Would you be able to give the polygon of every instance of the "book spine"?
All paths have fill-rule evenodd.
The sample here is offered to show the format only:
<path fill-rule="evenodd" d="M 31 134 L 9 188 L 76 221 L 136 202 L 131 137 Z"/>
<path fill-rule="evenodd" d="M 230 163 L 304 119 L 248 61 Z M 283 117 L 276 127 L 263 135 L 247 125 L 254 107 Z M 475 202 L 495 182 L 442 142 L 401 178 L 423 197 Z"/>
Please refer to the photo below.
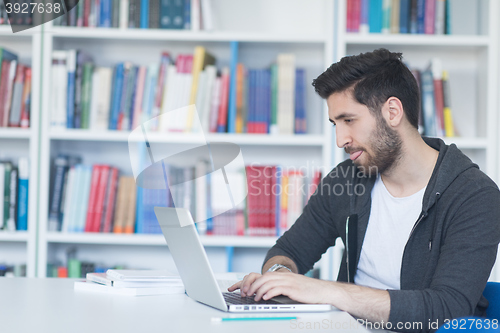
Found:
<path fill-rule="evenodd" d="M 120 2 L 119 13 L 119 28 L 122 29 L 127 29 L 129 26 L 129 16 L 130 0 L 116 0 L 119 4 Z"/>
<path fill-rule="evenodd" d="M 160 0 L 150 0 L 149 9 L 149 28 L 152 29 L 159 29 L 160 25 Z"/>
<path fill-rule="evenodd" d="M 434 34 L 435 32 L 435 14 L 436 0 L 425 0 L 425 16 L 424 20 L 425 34 Z"/>
<path fill-rule="evenodd" d="M 81 124 L 80 128 L 85 129 L 90 129 L 90 108 L 92 89 L 92 83 L 93 63 L 85 63 L 83 67 L 82 91 L 81 104 Z"/>
<path fill-rule="evenodd" d="M 68 158 L 64 156 L 60 156 L 55 159 L 54 164 L 55 165 L 54 176 L 52 186 L 49 214 L 48 231 L 60 231 L 60 217 L 59 215 L 62 198 L 63 182 L 68 168 Z"/>
<path fill-rule="evenodd" d="M 28 158 L 20 158 L 18 165 L 19 174 L 18 195 L 18 210 L 17 214 L 18 218 L 17 225 L 17 230 L 24 231 L 28 230 L 28 204 L 29 182 L 29 173 Z"/>
<path fill-rule="evenodd" d="M 450 89 L 449 84 L 448 75 L 447 71 L 443 71 L 442 79 L 443 93 L 443 105 L 444 103 L 443 113 L 445 132 L 446 137 L 454 137 L 455 135 L 454 126 L 451 108 L 450 99 Z"/>
<path fill-rule="evenodd" d="M 112 89 L 113 93 L 112 92 L 111 108 L 109 126 L 109 130 L 116 130 L 118 126 L 118 120 L 120 109 L 121 95 L 123 86 L 124 68 L 123 62 L 115 66 L 115 70 Z"/>
<path fill-rule="evenodd" d="M 149 27 L 149 6 L 150 0 L 140 0 L 140 28 L 143 29 L 148 29 Z"/>
<path fill-rule="evenodd" d="M 22 104 L 21 108 L 21 112 L 20 127 L 23 128 L 29 128 L 30 126 L 29 121 L 30 123 L 30 107 L 31 85 L 31 69 L 32 68 L 28 67 L 25 70 L 25 82 L 24 86 Z"/>
<path fill-rule="evenodd" d="M 370 1 L 369 12 L 369 32 L 372 33 L 381 33 L 382 31 L 382 0 L 372 0 Z"/>
<path fill-rule="evenodd" d="M 189 6 L 190 2 L 190 0 L 170 0 L 170 4 L 171 8 L 170 13 L 170 24 L 171 24 L 170 28 L 175 29 L 184 29 L 185 27 L 185 6 Z"/>
<path fill-rule="evenodd" d="M 172 29 L 173 27 L 171 13 L 172 9 L 173 11 L 172 1 L 174 0 L 161 0 L 160 5 L 160 20 L 159 24 L 161 29 Z"/>
<path fill-rule="evenodd" d="M 9 120 L 9 127 L 19 127 L 20 125 L 21 116 L 22 100 L 22 96 L 24 88 L 24 82 L 25 66 L 20 64 L 17 68 L 17 72 L 15 77 L 14 86 L 12 97 L 12 103 L 10 115 Z"/>
<path fill-rule="evenodd" d="M 18 167 L 13 167 L 11 171 L 9 181 L 10 185 L 9 210 L 9 215 L 7 221 L 7 231 L 16 231 L 17 227 L 16 225 L 17 221 L 17 209 L 18 201 L 17 203 L 18 193 Z"/>
<path fill-rule="evenodd" d="M 411 0 L 400 0 L 400 19 L 399 24 L 400 22 L 399 31 L 401 33 L 409 33 L 410 31 L 411 9 Z"/>
<path fill-rule="evenodd" d="M 234 41 L 230 42 L 231 54 L 230 72 L 229 95 L 228 115 L 227 126 L 227 133 L 236 133 L 236 113 L 237 109 L 236 105 L 237 89 L 237 74 L 238 52 L 238 42 Z"/>
<path fill-rule="evenodd" d="M 117 190 L 118 176 L 118 168 L 111 167 L 108 183 L 108 189 L 106 197 L 105 210 L 103 214 L 103 224 L 102 222 L 103 227 L 102 232 L 108 233 L 112 231 L 113 226 L 112 225 L 113 217 L 115 206 Z"/>
<path fill-rule="evenodd" d="M 426 0 L 417 0 L 417 33 L 420 34 L 424 34 L 425 32 L 425 28 L 426 4 Z"/>
<path fill-rule="evenodd" d="M 92 221 L 91 232 L 99 232 L 101 229 L 101 224 L 104 206 L 106 191 L 108 186 L 108 182 L 110 167 L 107 165 L 102 165 L 100 172 L 95 204 L 94 215 Z"/>
<path fill-rule="evenodd" d="M 221 79 L 221 100 L 219 110 L 217 126 L 217 132 L 222 133 L 226 132 L 227 126 L 228 101 L 229 89 L 229 68 L 225 67 L 222 74 Z"/>
<path fill-rule="evenodd" d="M 93 229 L 95 214 L 97 195 L 102 167 L 102 166 L 98 165 L 94 165 L 92 169 L 92 174 L 90 186 L 90 191 L 89 195 L 86 215 L 85 232 L 93 232 Z"/>

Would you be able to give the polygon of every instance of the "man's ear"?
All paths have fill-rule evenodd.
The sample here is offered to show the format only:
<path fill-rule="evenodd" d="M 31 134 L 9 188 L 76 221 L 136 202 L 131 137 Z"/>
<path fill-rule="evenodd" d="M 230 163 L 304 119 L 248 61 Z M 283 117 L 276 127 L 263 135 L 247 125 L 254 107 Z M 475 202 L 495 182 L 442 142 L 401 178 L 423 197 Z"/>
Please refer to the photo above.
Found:
<path fill-rule="evenodd" d="M 393 127 L 397 127 L 402 121 L 404 117 L 404 110 L 401 101 L 396 97 L 390 97 L 386 102 L 383 107 L 384 113 L 384 117 L 389 125 L 389 126 Z"/>

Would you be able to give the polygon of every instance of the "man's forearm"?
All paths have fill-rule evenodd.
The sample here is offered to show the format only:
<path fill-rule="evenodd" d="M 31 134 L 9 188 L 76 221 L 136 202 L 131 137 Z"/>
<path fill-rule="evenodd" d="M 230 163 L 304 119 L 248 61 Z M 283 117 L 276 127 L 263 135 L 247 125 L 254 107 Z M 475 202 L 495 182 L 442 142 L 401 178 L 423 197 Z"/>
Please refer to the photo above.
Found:
<path fill-rule="evenodd" d="M 296 265 L 293 260 L 285 256 L 274 256 L 269 259 L 264 265 L 262 269 L 262 273 L 264 273 L 275 264 L 280 264 L 285 266 L 291 269 L 293 273 L 298 273 L 298 269 Z"/>
<path fill-rule="evenodd" d="M 351 283 L 335 282 L 330 282 L 333 284 L 329 294 L 330 303 L 341 310 L 345 311 L 358 318 L 372 322 L 388 322 L 390 311 L 390 296 L 388 291 L 360 286 Z"/>

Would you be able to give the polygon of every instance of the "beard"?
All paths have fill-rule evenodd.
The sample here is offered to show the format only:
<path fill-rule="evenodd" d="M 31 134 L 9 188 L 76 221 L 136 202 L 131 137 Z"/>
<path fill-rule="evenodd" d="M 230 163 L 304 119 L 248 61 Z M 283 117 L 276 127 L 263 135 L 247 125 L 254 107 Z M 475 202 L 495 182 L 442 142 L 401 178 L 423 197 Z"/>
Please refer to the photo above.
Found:
<path fill-rule="evenodd" d="M 357 159 L 353 162 L 358 168 L 359 172 L 366 176 L 371 177 L 389 171 L 396 166 L 401 156 L 402 145 L 402 141 L 399 134 L 388 126 L 385 120 L 380 116 L 376 116 L 377 126 L 369 136 L 369 151 L 363 147 L 346 147 L 344 152 L 349 153 L 356 151 L 362 150 L 365 161 L 362 162 Z"/>

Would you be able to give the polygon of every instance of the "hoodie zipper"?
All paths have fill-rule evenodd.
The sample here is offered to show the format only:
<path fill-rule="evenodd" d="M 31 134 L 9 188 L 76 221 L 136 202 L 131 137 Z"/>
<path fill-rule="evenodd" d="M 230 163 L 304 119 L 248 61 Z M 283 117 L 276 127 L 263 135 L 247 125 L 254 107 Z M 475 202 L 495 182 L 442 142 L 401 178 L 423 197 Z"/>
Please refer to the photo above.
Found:
<path fill-rule="evenodd" d="M 412 229 L 408 238 L 408 240 L 410 239 L 414 231 L 418 225 L 422 220 L 424 218 L 428 215 L 427 214 L 426 212 L 422 212 L 419 218 L 415 224 L 414 225 Z"/>

